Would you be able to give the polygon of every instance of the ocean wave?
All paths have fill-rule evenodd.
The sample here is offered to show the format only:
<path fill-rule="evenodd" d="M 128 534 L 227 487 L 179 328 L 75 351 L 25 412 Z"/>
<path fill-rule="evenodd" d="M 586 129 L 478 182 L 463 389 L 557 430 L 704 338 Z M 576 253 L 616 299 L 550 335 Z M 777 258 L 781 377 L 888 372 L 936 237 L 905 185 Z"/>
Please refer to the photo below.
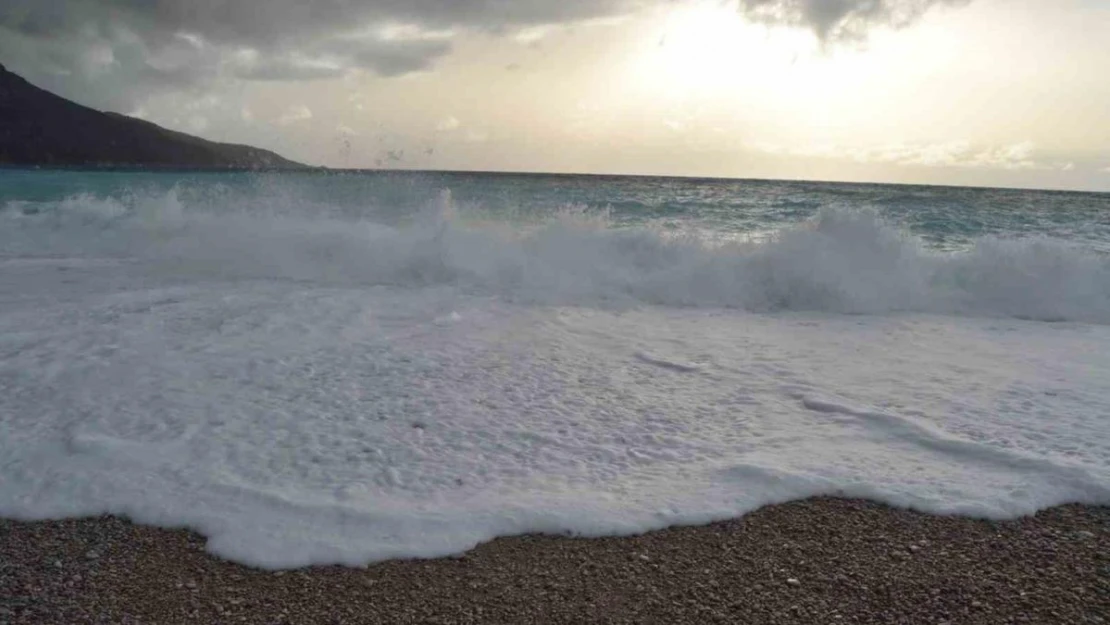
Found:
<path fill-rule="evenodd" d="M 0 216 L 0 516 L 33 519 L 120 514 L 139 522 L 192 527 L 208 537 L 209 551 L 253 566 L 278 568 L 455 554 L 498 536 L 536 532 L 612 535 L 735 517 L 765 505 L 820 494 L 866 497 L 936 513 L 1010 519 L 1065 502 L 1110 503 L 1110 437 L 1107 431 L 1110 326 L 1029 322 L 967 315 L 1107 322 L 1107 260 L 1056 240 L 980 240 L 964 252 L 944 254 L 870 213 L 834 208 L 749 242 L 725 241 L 702 220 L 686 231 L 638 226 L 598 211 L 569 207 L 546 219 L 514 219 L 456 204 L 448 193 L 421 212 L 386 208 L 397 220 L 365 217 L 283 193 L 226 194 L 180 191 L 78 196 L 55 202 L 8 202 Z M 875 313 L 868 317 L 839 314 L 747 314 L 743 310 Z M 883 315 L 895 311 L 932 311 L 950 315 Z"/>
<path fill-rule="evenodd" d="M 156 270 L 195 275 L 197 279 L 284 279 L 354 285 L 450 285 L 521 301 L 560 305 L 722 307 L 758 312 L 803 311 L 867 314 L 910 312 L 1008 317 L 1035 320 L 1110 323 L 1110 259 L 1059 239 L 981 237 L 967 250 L 941 253 L 870 211 L 826 207 L 812 219 L 779 230 L 764 240 L 722 243 L 719 239 L 659 228 L 616 226 L 605 212 L 570 206 L 538 223 L 511 223 L 455 206 L 446 190 L 436 202 L 401 225 L 338 217 L 318 207 L 300 213 L 282 196 L 252 198 L 249 203 L 186 200 L 174 189 L 168 193 L 114 197 L 74 196 L 56 203 L 9 202 L 2 212 L 6 222 L 2 242 L 5 256 L 67 254 L 139 258 Z"/>

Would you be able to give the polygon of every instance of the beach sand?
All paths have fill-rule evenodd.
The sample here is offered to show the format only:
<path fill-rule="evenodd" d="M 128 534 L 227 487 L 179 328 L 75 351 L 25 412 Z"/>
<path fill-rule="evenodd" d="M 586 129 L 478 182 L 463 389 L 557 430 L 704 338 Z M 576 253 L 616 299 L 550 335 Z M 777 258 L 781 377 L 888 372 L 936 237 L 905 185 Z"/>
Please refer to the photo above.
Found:
<path fill-rule="evenodd" d="M 497 539 L 459 557 L 422 561 L 390 561 L 362 569 L 323 567 L 277 573 L 255 570 L 207 554 L 203 537 L 191 532 L 140 526 L 115 517 L 30 523 L 0 520 L 0 623 L 776 623 L 951 623 L 1110 623 L 1110 508 L 1064 505 L 1015 522 L 993 522 L 922 514 L 858 500 L 817 498 L 764 508 L 739 519 L 701 527 L 674 528 L 633 537 L 595 539 L 530 536 Z"/>

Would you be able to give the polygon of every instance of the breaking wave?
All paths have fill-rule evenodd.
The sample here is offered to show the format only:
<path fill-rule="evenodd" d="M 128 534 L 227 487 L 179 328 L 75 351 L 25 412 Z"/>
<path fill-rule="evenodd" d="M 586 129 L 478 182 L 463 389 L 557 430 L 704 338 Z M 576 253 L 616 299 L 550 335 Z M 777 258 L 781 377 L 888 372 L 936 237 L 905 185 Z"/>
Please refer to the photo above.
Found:
<path fill-rule="evenodd" d="M 247 204 L 182 200 L 178 191 L 120 197 L 73 196 L 60 202 L 10 202 L 2 209 L 4 256 L 122 257 L 140 260 L 153 270 L 206 279 L 278 279 L 334 283 L 338 285 L 452 286 L 527 302 L 596 306 L 651 305 L 738 308 L 756 312 L 803 311 L 874 314 L 913 312 L 1110 323 L 1110 259 L 1052 238 L 980 239 L 968 250 L 943 253 L 928 249 L 920 240 L 868 211 L 826 209 L 810 220 L 778 231 L 764 241 L 727 243 L 650 228 L 614 226 L 605 213 L 570 206 L 538 223 L 510 223 L 457 209 L 447 191 L 434 206 L 401 224 L 335 216 L 317 207 L 299 212 L 281 204 L 281 198 L 255 198 Z"/>

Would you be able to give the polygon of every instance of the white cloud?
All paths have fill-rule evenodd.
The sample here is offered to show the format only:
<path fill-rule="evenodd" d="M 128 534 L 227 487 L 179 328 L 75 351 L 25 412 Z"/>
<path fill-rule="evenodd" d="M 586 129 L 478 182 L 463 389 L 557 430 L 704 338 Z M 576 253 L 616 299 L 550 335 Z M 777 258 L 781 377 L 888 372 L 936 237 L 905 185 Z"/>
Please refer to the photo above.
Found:
<path fill-rule="evenodd" d="M 951 166 L 964 161 L 973 153 L 973 148 L 969 142 L 963 141 L 955 141 L 946 143 L 930 144 L 915 146 L 900 146 L 888 147 L 882 157 L 886 162 L 897 162 L 909 165 L 936 166 Z"/>
<path fill-rule="evenodd" d="M 973 166 L 982 166 L 990 168 L 998 168 L 1011 170 L 1024 169 L 1040 169 L 1045 167 L 1033 159 L 1036 146 L 1031 140 L 1011 145 L 987 149 L 977 153 L 969 163 Z"/>
<path fill-rule="evenodd" d="M 682 132 L 686 130 L 688 126 L 687 122 L 681 120 L 671 119 L 667 119 L 663 121 L 663 125 L 669 129 L 675 132 Z"/>
<path fill-rule="evenodd" d="M 435 127 L 437 132 L 451 132 L 460 128 L 461 124 L 457 118 L 453 116 L 448 116 L 437 123 Z"/>
<path fill-rule="evenodd" d="M 278 119 L 277 123 L 281 125 L 288 125 L 298 123 L 312 119 L 313 115 L 312 111 L 306 106 L 302 104 L 289 107 Z"/>
<path fill-rule="evenodd" d="M 745 144 L 748 149 L 773 155 L 853 161 L 859 163 L 890 164 L 909 166 L 971 168 L 1014 170 L 1046 170 L 1069 171 L 1074 170 L 1074 163 L 1053 161 L 1038 158 L 1036 144 L 1030 140 L 1002 146 L 975 146 L 965 140 L 944 143 L 905 144 L 901 143 L 873 146 L 843 146 L 835 144 L 814 144 L 803 146 L 787 146 L 758 142 Z"/>
<path fill-rule="evenodd" d="M 521 29 L 513 35 L 513 40 L 518 43 L 524 45 L 535 45 L 550 35 L 556 29 L 549 25 L 542 25 Z"/>
<path fill-rule="evenodd" d="M 402 40 L 406 41 L 425 40 L 448 40 L 453 38 L 456 33 L 453 29 L 435 30 L 426 29 L 416 24 L 408 24 L 390 23 L 376 29 L 377 37 L 383 40 L 393 41 Z"/>
<path fill-rule="evenodd" d="M 186 42 L 196 49 L 201 49 L 205 47 L 205 43 L 202 37 L 192 33 L 182 32 L 176 32 L 174 37 Z"/>

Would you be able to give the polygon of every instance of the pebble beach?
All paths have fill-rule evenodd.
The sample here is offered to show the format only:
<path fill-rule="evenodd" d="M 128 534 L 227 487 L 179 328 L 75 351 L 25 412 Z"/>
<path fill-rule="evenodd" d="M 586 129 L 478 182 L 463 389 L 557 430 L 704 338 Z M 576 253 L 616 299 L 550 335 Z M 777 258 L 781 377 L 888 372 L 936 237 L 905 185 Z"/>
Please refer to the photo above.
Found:
<path fill-rule="evenodd" d="M 995 522 L 923 514 L 859 500 L 817 498 L 766 507 L 739 519 L 700 527 L 679 527 L 632 537 L 591 538 L 540 536 L 502 537 L 455 557 L 431 560 L 384 561 L 365 568 L 324 567 L 266 572 L 215 558 L 205 551 L 205 538 L 190 531 L 139 526 L 117 517 L 41 522 L 0 521 L 0 624 L 123 623 L 753 623 L 904 623 L 909 624 L 1110 623 L 1110 507 L 1060 506 L 1017 521 Z"/>

